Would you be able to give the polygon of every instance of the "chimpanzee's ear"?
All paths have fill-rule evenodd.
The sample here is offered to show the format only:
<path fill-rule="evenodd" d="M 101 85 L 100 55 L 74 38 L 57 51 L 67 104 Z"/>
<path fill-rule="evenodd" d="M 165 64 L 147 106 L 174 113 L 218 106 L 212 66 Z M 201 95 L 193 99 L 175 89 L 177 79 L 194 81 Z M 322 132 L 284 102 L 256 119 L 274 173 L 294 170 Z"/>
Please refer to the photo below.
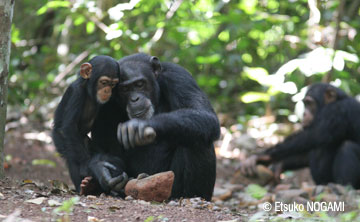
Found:
<path fill-rule="evenodd" d="M 150 59 L 151 67 L 152 65 L 153 71 L 154 72 L 156 79 L 160 73 L 162 69 L 162 68 L 161 64 L 159 60 L 156 56 L 152 56 Z"/>
<path fill-rule="evenodd" d="M 335 88 L 330 86 L 330 87 L 327 88 L 325 92 L 324 97 L 325 104 L 328 104 L 333 102 L 337 100 L 337 94 Z"/>
<path fill-rule="evenodd" d="M 92 65 L 89 63 L 83 63 L 80 68 L 80 74 L 83 79 L 89 79 L 91 75 L 92 71 Z"/>

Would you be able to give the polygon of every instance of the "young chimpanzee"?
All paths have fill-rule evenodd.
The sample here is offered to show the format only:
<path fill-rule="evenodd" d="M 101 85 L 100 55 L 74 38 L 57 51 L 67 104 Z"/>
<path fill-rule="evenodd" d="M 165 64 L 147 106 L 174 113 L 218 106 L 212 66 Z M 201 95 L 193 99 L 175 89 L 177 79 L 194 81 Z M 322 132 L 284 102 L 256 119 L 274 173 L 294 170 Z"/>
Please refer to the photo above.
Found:
<path fill-rule="evenodd" d="M 217 117 L 206 96 L 199 88 L 195 81 L 187 71 L 176 64 L 160 62 L 157 57 L 140 53 L 125 57 L 119 61 L 120 71 L 119 94 L 119 102 L 122 109 L 126 110 L 127 116 L 118 126 L 117 136 L 120 143 L 119 149 L 124 151 L 121 157 L 126 166 L 126 173 L 131 177 L 135 177 L 142 173 L 151 174 L 171 170 L 176 174 L 171 197 L 173 198 L 198 196 L 210 200 L 212 196 L 216 174 L 216 161 L 213 143 L 219 136 L 219 125 Z M 111 115 L 104 114 L 101 120 L 102 125 L 92 131 L 93 139 L 103 146 L 108 146 L 112 138 L 107 138 L 111 133 L 104 130 L 116 130 L 116 126 L 111 129 L 106 128 L 103 122 L 106 117 Z M 116 138 L 116 133 L 111 136 Z"/>
<path fill-rule="evenodd" d="M 306 166 L 306 158 L 313 178 L 317 184 L 325 184 L 333 182 L 345 185 L 349 184 L 356 188 L 360 188 L 360 148 L 360 119 L 356 117 L 360 111 L 360 103 L 347 95 L 341 90 L 328 84 L 322 83 L 318 83 L 310 86 L 304 99 L 305 109 L 303 123 L 305 129 L 285 139 L 285 141 L 267 150 L 263 154 L 254 155 L 250 157 L 242 163 L 241 171 L 245 174 L 253 174 L 256 163 L 261 163 L 266 164 L 278 162 L 283 163 L 285 168 L 294 168 Z M 299 162 L 303 162 L 296 166 Z"/>
<path fill-rule="evenodd" d="M 103 178 L 97 178 L 99 183 L 105 184 L 103 187 L 110 186 L 107 190 L 125 178 L 118 172 L 116 177 L 112 178 L 112 171 L 117 170 L 111 162 L 117 165 L 121 165 L 121 161 L 115 158 L 110 161 L 98 158 L 92 158 L 93 153 L 102 151 L 93 146 L 91 140 L 87 135 L 91 130 L 93 124 L 101 105 L 107 103 L 111 97 L 113 88 L 117 85 L 118 81 L 119 69 L 117 61 L 108 56 L 96 56 L 87 63 L 81 65 L 78 79 L 68 87 L 59 104 L 55 112 L 52 137 L 57 150 L 65 159 L 73 182 L 77 192 L 80 192 L 81 186 L 91 190 L 90 186 L 86 186 L 93 174 L 100 175 L 99 170 Z M 92 163 L 92 167 L 89 171 L 89 165 L 90 159 Z"/>

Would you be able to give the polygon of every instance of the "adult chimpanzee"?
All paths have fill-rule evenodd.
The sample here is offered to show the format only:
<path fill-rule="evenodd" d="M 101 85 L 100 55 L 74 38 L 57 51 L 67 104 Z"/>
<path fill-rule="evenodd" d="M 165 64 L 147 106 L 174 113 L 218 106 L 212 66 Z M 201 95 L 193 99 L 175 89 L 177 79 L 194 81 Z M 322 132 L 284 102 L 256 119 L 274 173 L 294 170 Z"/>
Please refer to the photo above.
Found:
<path fill-rule="evenodd" d="M 267 150 L 263 154 L 254 155 L 250 157 L 242 163 L 242 171 L 246 174 L 253 174 L 256 163 L 262 163 L 267 164 L 280 161 L 284 164 L 286 168 L 306 166 L 303 160 L 307 158 L 314 181 L 318 184 L 325 184 L 332 182 L 346 185 L 349 184 L 356 188 L 360 188 L 360 148 L 360 119 L 356 117 L 360 111 L 360 105 L 355 99 L 348 96 L 341 90 L 328 84 L 322 83 L 318 83 L 310 86 L 304 100 L 305 108 L 303 124 L 305 129 L 285 139 L 285 141 Z M 292 165 L 290 161 L 294 161 Z"/>
<path fill-rule="evenodd" d="M 91 145 L 91 141 L 87 135 L 90 131 L 99 109 L 101 105 L 107 103 L 111 97 L 113 88 L 117 85 L 118 81 L 119 69 L 117 61 L 110 57 L 106 56 L 96 56 L 87 63 L 81 65 L 78 79 L 68 87 L 59 104 L 55 112 L 54 121 L 54 125 L 52 134 L 53 140 L 58 152 L 65 158 L 73 182 L 77 191 L 80 192 L 80 185 L 82 180 L 93 174 L 88 168 L 89 162 L 93 153 L 101 152 L 98 149 Z M 120 183 L 123 179 L 119 171 L 117 177 L 112 178 L 115 172 L 111 175 L 112 171 L 116 168 L 111 164 L 121 165 L 120 159 L 113 158 L 105 163 L 98 158 L 94 158 L 92 166 L 94 172 L 101 170 L 103 177 L 98 180 L 100 183 L 114 185 Z M 82 186 L 86 185 L 87 180 L 84 180 Z"/>
<path fill-rule="evenodd" d="M 207 200 L 211 200 L 216 174 L 216 161 L 213 143 L 219 136 L 219 125 L 217 117 L 212 108 L 210 103 L 205 95 L 199 88 L 195 81 L 187 71 L 178 65 L 171 63 L 160 62 L 157 57 L 140 53 L 125 57 L 119 61 L 120 71 L 119 94 L 119 105 L 127 115 L 124 119 L 120 120 L 117 136 L 120 142 L 117 154 L 112 148 L 109 152 L 122 158 L 126 166 L 125 172 L 131 177 L 135 177 L 142 173 L 150 174 L 171 170 L 175 173 L 175 178 L 171 198 L 200 196 Z M 111 106 L 107 106 L 98 120 L 92 132 L 93 140 L 102 147 L 112 147 L 116 138 L 116 125 L 109 128 L 113 114 Z M 120 111 L 117 118 L 125 113 Z"/>

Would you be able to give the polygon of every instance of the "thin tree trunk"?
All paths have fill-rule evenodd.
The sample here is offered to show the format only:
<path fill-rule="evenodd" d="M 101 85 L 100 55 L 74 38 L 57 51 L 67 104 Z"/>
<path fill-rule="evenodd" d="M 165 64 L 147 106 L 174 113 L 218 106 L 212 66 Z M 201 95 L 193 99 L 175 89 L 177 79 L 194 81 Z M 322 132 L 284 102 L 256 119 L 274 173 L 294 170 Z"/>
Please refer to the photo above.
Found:
<path fill-rule="evenodd" d="M 11 33 L 11 27 L 13 12 L 14 0 L 0 0 L 0 178 L 4 177 L 4 142 L 5 128 L 6 118 L 7 96 L 7 89 L 9 69 L 11 38 L 10 39 Z"/>

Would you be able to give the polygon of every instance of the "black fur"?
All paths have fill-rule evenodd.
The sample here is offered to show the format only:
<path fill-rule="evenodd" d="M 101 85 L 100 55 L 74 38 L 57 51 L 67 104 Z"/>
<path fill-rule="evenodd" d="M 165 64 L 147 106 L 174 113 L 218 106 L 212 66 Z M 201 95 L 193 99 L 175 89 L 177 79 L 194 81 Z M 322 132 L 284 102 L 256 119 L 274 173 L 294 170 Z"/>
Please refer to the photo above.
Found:
<path fill-rule="evenodd" d="M 54 119 L 54 124 L 52 133 L 52 137 L 57 150 L 67 162 L 71 178 L 77 191 L 79 192 L 81 180 L 85 177 L 90 175 L 88 164 L 93 153 L 99 152 L 95 147 L 91 145 L 91 141 L 87 135 L 91 130 L 91 128 L 100 106 L 96 100 L 96 84 L 99 77 L 105 75 L 116 78 L 119 72 L 118 63 L 113 58 L 106 56 L 96 56 L 88 62 L 92 65 L 92 73 L 90 79 L 84 79 L 80 76 L 78 76 L 77 80 L 70 85 L 65 92 L 55 112 Z"/>
<path fill-rule="evenodd" d="M 340 89 L 325 83 L 318 83 L 310 86 L 306 95 L 312 97 L 315 101 L 317 105 L 317 111 L 311 124 L 303 130 L 289 137 L 283 142 L 265 151 L 265 153 L 270 155 L 272 161 L 282 161 L 285 169 L 305 167 L 304 158 L 307 158 L 313 179 L 318 184 L 326 184 L 330 182 L 334 182 L 346 185 L 349 184 L 356 188 L 360 188 L 360 176 L 358 172 L 360 171 L 360 120 L 357 116 L 360 112 L 360 103 L 353 98 L 348 96 Z M 336 91 L 336 101 L 326 104 L 324 98 L 325 92 L 329 89 Z"/>
<path fill-rule="evenodd" d="M 156 131 L 156 139 L 154 143 L 126 151 L 117 143 L 117 150 L 113 148 L 107 152 L 120 157 L 125 162 L 127 175 L 134 177 L 141 173 L 153 174 L 165 171 L 172 170 L 175 174 L 175 180 L 172 191 L 172 198 L 200 196 L 208 200 L 211 199 L 216 176 L 216 161 L 213 143 L 219 136 L 220 131 L 217 117 L 206 96 L 200 89 L 190 74 L 183 68 L 176 64 L 161 62 L 161 70 L 151 71 L 155 68 L 150 62 L 151 56 L 140 53 L 123 58 L 119 61 L 120 69 L 120 86 L 124 76 L 124 72 L 135 70 L 142 73 L 151 83 L 153 89 L 149 93 L 155 109 L 155 114 L 150 120 L 143 120 Z M 118 106 L 119 113 L 114 113 L 109 105 L 102 110 L 92 132 L 94 142 L 103 147 L 114 146 L 116 138 L 116 124 L 112 123 L 106 126 L 106 122 L 110 120 L 115 115 L 118 121 L 123 123 L 129 120 L 125 110 L 126 102 L 123 94 L 119 89 Z"/>

